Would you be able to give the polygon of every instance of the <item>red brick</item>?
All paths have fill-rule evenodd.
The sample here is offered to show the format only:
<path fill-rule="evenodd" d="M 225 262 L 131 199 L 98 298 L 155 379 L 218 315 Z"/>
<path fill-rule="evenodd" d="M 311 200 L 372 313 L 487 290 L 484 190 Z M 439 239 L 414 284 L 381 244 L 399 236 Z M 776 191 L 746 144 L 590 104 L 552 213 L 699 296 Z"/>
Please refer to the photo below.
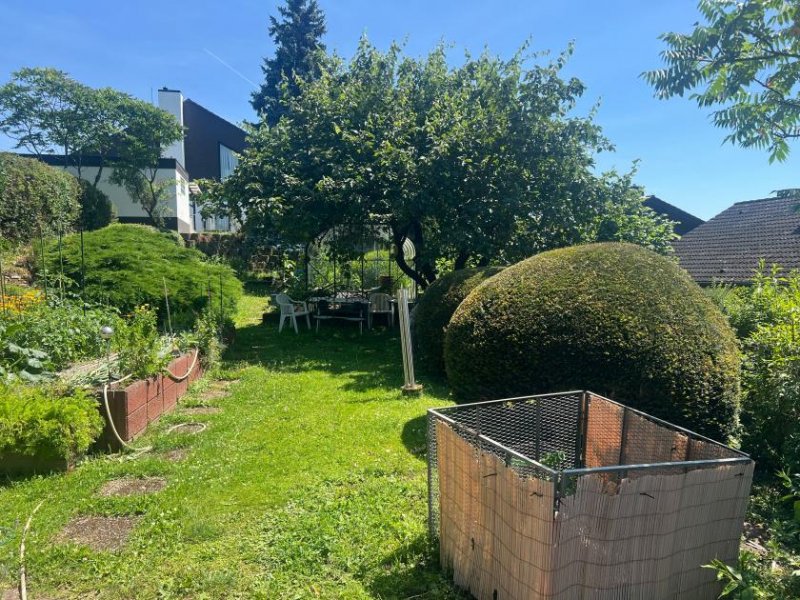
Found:
<path fill-rule="evenodd" d="M 122 390 L 114 390 L 115 393 L 123 393 L 126 397 L 124 401 L 125 405 L 125 413 L 130 414 L 145 405 L 148 399 L 148 389 L 146 381 L 137 380 Z"/>
<path fill-rule="evenodd" d="M 177 384 L 169 378 L 164 379 L 163 393 L 164 411 L 170 410 L 176 405 L 178 397 L 177 394 Z"/>
<path fill-rule="evenodd" d="M 160 395 L 148 401 L 147 406 L 147 421 L 152 422 L 156 420 L 160 417 L 163 412 L 163 401 Z"/>
<path fill-rule="evenodd" d="M 121 437 L 126 441 L 130 440 L 144 431 L 147 426 L 149 420 L 147 407 L 142 407 L 130 415 L 129 414 L 126 421 L 125 434 L 121 430 L 120 433 Z"/>

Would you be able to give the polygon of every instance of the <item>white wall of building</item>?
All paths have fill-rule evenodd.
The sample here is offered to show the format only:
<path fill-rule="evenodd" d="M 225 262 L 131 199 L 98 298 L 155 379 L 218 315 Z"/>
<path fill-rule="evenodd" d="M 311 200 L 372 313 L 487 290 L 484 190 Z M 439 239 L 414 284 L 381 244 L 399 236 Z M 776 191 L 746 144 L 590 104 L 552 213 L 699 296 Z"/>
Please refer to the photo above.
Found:
<path fill-rule="evenodd" d="M 181 172 L 174 168 L 160 168 L 156 174 L 156 182 L 168 182 L 166 189 L 167 194 L 165 217 L 178 217 L 178 231 L 182 233 L 189 233 L 193 232 L 188 182 Z M 113 172 L 113 168 L 104 166 L 98 188 L 106 194 L 116 210 L 117 215 L 121 220 L 125 218 L 147 218 L 147 214 L 138 203 L 134 202 L 128 194 L 124 187 L 111 183 L 109 179 Z M 83 167 L 81 171 L 82 178 L 93 183 L 99 167 Z M 77 177 L 77 170 L 71 167 L 68 171 Z"/>
<path fill-rule="evenodd" d="M 182 128 L 184 126 L 183 105 L 184 99 L 182 93 L 176 90 L 160 89 L 158 92 L 158 107 L 176 117 Z M 166 158 L 173 158 L 177 160 L 181 166 L 186 167 L 184 140 L 182 139 L 174 143 L 164 150 L 163 155 Z"/>

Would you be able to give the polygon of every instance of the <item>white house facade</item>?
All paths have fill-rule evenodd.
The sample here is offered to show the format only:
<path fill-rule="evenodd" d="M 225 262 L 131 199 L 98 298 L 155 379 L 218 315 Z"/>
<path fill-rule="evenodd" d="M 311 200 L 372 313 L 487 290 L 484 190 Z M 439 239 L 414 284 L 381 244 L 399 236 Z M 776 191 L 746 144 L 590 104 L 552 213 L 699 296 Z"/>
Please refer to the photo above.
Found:
<path fill-rule="evenodd" d="M 212 179 L 223 180 L 234 171 L 238 162 L 238 156 L 246 147 L 246 135 L 245 131 L 183 96 L 180 91 L 163 88 L 158 91 L 158 104 L 160 108 L 174 115 L 185 131 L 184 138 L 166 148 L 159 162 L 155 181 L 165 182 L 166 203 L 164 219 L 167 227 L 181 233 L 192 233 L 206 231 L 231 231 L 237 225 L 226 218 L 203 219 L 192 198 L 191 191 L 195 186 L 193 182 L 199 179 Z M 138 203 L 134 202 L 123 187 L 112 183 L 113 166 L 105 164 L 97 187 L 106 194 L 113 205 L 120 222 L 144 223 L 149 221 L 148 216 Z M 98 158 L 83 157 L 80 172 L 73 166 L 66 167 L 68 171 L 85 180 L 94 182 L 101 164 Z M 64 167 L 66 163 L 64 155 L 42 155 L 35 158 L 54 166 Z"/>

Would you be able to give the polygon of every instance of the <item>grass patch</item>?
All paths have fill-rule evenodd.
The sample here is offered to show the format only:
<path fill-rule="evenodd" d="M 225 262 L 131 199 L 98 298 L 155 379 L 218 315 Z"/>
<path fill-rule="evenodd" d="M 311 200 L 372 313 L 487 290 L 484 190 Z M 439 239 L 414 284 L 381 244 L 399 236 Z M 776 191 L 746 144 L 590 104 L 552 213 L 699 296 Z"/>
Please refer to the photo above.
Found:
<path fill-rule="evenodd" d="M 154 445 L 157 450 L 133 461 L 95 456 L 70 473 L 0 483 L 0 589 L 16 585 L 18 539 L 26 517 L 41 498 L 47 500 L 34 519 L 26 550 L 31 594 L 75 598 L 100 590 L 100 598 L 460 598 L 438 568 L 438 557 L 426 542 L 425 408 L 448 403 L 446 388 L 426 380 L 426 397 L 411 399 L 401 396 L 402 370 L 399 339 L 396 331 L 375 330 L 359 335 L 355 327 L 328 327 L 317 335 L 307 331 L 277 333 L 277 326 L 260 324 L 267 298 L 244 297 L 237 320 L 237 338 L 216 378 L 231 381 L 227 396 L 213 401 L 224 410 L 212 415 L 166 415 L 137 445 Z M 53 542 L 73 517 L 94 516 L 139 516 L 126 546 L 115 552 L 95 551 L 83 546 Z M 103 497 L 98 493 L 109 480 L 124 477 L 162 477 L 168 484 L 159 494 Z M 210 425 L 199 435 L 164 435 L 170 425 L 197 420 Z M 166 453 L 179 447 L 190 450 L 182 461 L 167 461 Z M 194 390 L 198 396 L 208 388 L 202 383 Z"/>

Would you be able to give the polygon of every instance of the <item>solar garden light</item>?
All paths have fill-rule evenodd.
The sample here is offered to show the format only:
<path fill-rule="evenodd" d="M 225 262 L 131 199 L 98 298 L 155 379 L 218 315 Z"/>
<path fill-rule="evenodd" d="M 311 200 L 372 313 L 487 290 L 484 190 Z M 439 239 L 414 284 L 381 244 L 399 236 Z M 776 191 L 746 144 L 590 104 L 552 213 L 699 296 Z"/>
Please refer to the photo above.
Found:
<path fill-rule="evenodd" d="M 106 347 L 106 357 L 107 377 L 109 384 L 111 380 L 110 348 L 110 342 L 114 334 L 114 330 L 110 325 L 105 325 L 100 328 L 99 334 L 101 338 L 105 341 Z"/>

